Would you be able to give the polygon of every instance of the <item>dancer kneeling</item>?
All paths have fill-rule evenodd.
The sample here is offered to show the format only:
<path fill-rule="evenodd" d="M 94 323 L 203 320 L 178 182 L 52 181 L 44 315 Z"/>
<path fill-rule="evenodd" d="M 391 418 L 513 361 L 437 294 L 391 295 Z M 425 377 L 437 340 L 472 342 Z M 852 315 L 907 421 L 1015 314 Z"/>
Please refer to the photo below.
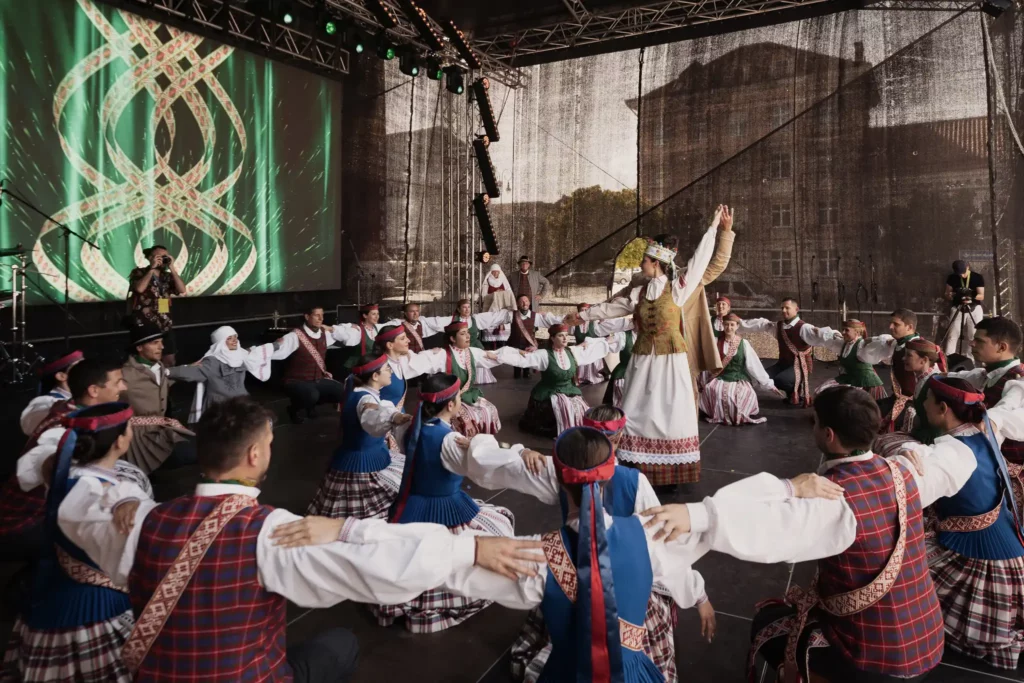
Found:
<path fill-rule="evenodd" d="M 382 400 L 380 391 L 391 384 L 392 372 L 387 355 L 364 355 L 358 359 L 346 384 L 347 391 L 342 410 L 342 443 L 335 452 L 330 467 L 306 513 L 334 518 L 353 517 L 362 519 L 385 518 L 398 493 L 405 460 L 400 452 L 387 448 L 386 437 L 392 428 L 410 422 L 413 417 L 403 413 L 390 401 Z"/>
<path fill-rule="evenodd" d="M 510 347 L 503 348 L 488 357 L 510 366 L 538 370 L 542 373 L 540 382 L 533 388 L 527 408 L 520 422 L 520 429 L 546 437 L 553 438 L 569 427 L 581 425 L 584 414 L 589 408 L 575 380 L 578 368 L 599 361 L 611 352 L 607 339 L 592 338 L 574 347 L 568 347 L 568 327 L 559 323 L 548 328 L 551 341 L 551 350 L 520 351 Z"/>
<path fill-rule="evenodd" d="M 706 415 L 707 422 L 730 425 L 753 424 L 765 423 L 766 418 L 758 417 L 759 409 L 757 396 L 751 382 L 756 382 L 759 387 L 773 392 L 781 398 L 785 398 L 785 392 L 777 389 L 774 382 L 768 375 L 752 346 L 737 334 L 741 320 L 737 315 L 729 313 L 722 319 L 723 331 L 717 338 L 723 369 L 716 371 L 704 371 L 698 378 L 699 410 Z"/>
<path fill-rule="evenodd" d="M 421 388 L 419 413 L 408 433 L 405 464 L 399 495 L 389 514 L 390 521 L 401 524 L 427 522 L 445 525 L 455 535 L 469 530 L 507 537 L 513 535 L 514 517 L 510 510 L 473 500 L 460 486 L 468 471 L 468 440 L 453 429 L 450 423 L 461 410 L 461 381 L 453 375 L 436 374 L 425 378 Z M 380 625 L 389 626 L 398 618 L 405 617 L 405 628 L 415 633 L 437 632 L 459 624 L 488 606 L 490 601 L 466 599 L 436 588 L 426 592 L 409 602 L 396 605 L 379 605 L 372 608 Z"/>
<path fill-rule="evenodd" d="M 833 386 L 840 385 L 854 386 L 866 390 L 876 401 L 886 398 L 888 394 L 882 381 L 874 370 L 874 364 L 878 363 L 888 354 L 877 351 L 872 353 L 867 344 L 867 334 L 866 325 L 860 320 L 851 319 L 844 321 L 841 333 L 831 338 L 823 339 L 821 345 L 837 354 L 841 370 L 840 374 L 833 380 L 827 380 L 816 389 L 815 394 Z"/>
<path fill-rule="evenodd" d="M 449 343 L 445 368 L 445 372 L 456 376 L 462 384 L 461 407 L 458 414 L 453 417 L 452 425 L 456 430 L 470 439 L 478 433 L 497 434 L 502 427 L 496 406 L 483 397 L 482 391 L 476 385 L 477 367 L 492 368 L 500 364 L 493 356 L 489 357 L 483 349 L 472 347 L 469 325 L 462 321 L 455 321 L 445 327 L 444 331 Z"/>

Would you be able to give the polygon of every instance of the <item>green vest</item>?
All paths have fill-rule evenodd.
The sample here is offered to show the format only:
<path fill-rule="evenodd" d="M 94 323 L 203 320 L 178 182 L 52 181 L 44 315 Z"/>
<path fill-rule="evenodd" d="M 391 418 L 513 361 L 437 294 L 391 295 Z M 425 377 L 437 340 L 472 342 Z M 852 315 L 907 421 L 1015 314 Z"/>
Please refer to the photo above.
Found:
<path fill-rule="evenodd" d="M 478 399 L 482 397 L 482 392 L 475 384 L 475 360 L 471 352 L 469 353 L 470 367 L 464 370 L 459 363 L 455 360 L 454 355 L 450 347 L 447 350 L 448 357 L 447 362 L 446 372 L 456 376 L 461 382 L 463 388 L 472 382 L 472 387 L 462 393 L 462 402 L 469 405 L 475 404 Z"/>
<path fill-rule="evenodd" d="M 863 388 L 870 388 L 884 385 L 871 365 L 858 359 L 857 354 L 858 350 L 864 345 L 865 341 L 861 339 L 856 342 L 845 357 L 840 353 L 839 360 L 841 371 L 835 382 L 840 384 Z"/>
<path fill-rule="evenodd" d="M 716 379 L 726 382 L 750 381 L 750 379 L 746 371 L 745 364 L 745 347 L 741 339 L 738 349 L 733 357 Z"/>
<path fill-rule="evenodd" d="M 470 338 L 470 346 L 475 348 L 484 349 L 484 347 L 480 338 L 480 331 L 476 324 L 475 317 L 470 316 L 469 328 Z"/>
<path fill-rule="evenodd" d="M 625 378 L 626 373 L 632 354 L 634 342 L 634 333 L 631 329 L 625 332 L 625 343 L 619 354 L 619 362 L 611 373 L 610 380 L 612 382 Z"/>
<path fill-rule="evenodd" d="M 355 366 L 360 356 L 372 351 L 375 343 L 369 336 L 365 327 L 360 325 L 362 337 L 360 344 L 355 346 L 349 346 L 345 348 L 345 359 L 342 366 L 349 371 Z"/>
<path fill-rule="evenodd" d="M 577 363 L 572 352 L 566 349 L 566 353 L 569 359 L 570 365 L 569 369 L 563 369 L 558 365 L 554 351 L 547 349 L 548 359 L 548 368 L 542 372 L 540 381 L 536 384 L 531 393 L 531 401 L 549 401 L 552 395 L 559 394 L 570 396 L 577 396 L 582 395 L 581 389 L 575 385 L 574 380 L 577 370 Z"/>
<path fill-rule="evenodd" d="M 577 344 L 581 344 L 588 338 L 595 338 L 598 336 L 595 331 L 593 320 L 588 325 L 585 332 L 580 330 L 578 327 L 574 329 L 574 336 Z"/>

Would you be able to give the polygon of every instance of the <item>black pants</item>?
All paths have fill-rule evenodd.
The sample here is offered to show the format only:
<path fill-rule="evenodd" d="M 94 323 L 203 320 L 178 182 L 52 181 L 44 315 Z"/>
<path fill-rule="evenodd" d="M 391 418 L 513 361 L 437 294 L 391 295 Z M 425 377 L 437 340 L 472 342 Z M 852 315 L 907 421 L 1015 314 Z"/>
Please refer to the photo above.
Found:
<path fill-rule="evenodd" d="M 765 369 L 769 377 L 774 380 L 776 387 L 791 396 L 795 389 L 795 372 L 793 364 L 784 364 L 780 361 Z"/>
<path fill-rule="evenodd" d="M 291 382 L 284 385 L 285 390 L 291 400 L 291 406 L 293 410 L 304 409 L 310 410 L 320 403 L 340 403 L 344 397 L 344 384 L 335 380 L 324 378 L 316 381 L 298 382 Z"/>
<path fill-rule="evenodd" d="M 529 379 L 531 375 L 532 369 L 528 368 L 520 368 L 516 367 L 514 370 L 514 378 L 518 379 L 523 378 Z"/>
<path fill-rule="evenodd" d="M 930 671 L 912 678 L 898 678 L 894 676 L 859 670 L 832 647 L 817 647 L 810 650 L 809 665 L 811 671 L 832 683 L 917 683 L 924 680 Z M 794 608 L 786 605 L 769 605 L 758 611 L 754 616 L 751 632 L 752 639 L 763 629 L 775 621 L 794 613 Z M 783 635 L 766 642 L 760 649 L 760 653 L 773 671 L 777 671 L 784 661 L 787 637 Z M 801 636 L 797 650 L 797 659 L 802 668 L 804 659 L 807 655 L 806 642 L 812 628 L 809 625 Z"/>
<path fill-rule="evenodd" d="M 321 633 L 306 641 L 287 648 L 287 661 L 293 671 L 295 683 L 345 683 L 351 679 L 357 668 L 359 649 L 356 637 L 350 630 L 342 628 L 334 628 Z"/>

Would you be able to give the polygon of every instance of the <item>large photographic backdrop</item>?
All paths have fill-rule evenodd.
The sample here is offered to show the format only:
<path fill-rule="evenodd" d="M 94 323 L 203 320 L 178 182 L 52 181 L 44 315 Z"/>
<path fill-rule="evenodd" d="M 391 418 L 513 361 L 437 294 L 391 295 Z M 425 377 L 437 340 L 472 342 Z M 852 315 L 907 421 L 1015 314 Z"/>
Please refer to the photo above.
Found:
<path fill-rule="evenodd" d="M 0 176 L 15 191 L 99 245 L 98 251 L 72 237 L 69 292 L 73 302 L 125 299 L 128 272 L 145 262 L 141 250 L 154 242 L 168 246 L 193 296 L 338 288 L 339 278 L 341 87 L 335 82 L 89 0 L 7 1 L 0 2 Z M 0 214 L 0 249 L 20 244 L 31 251 L 37 285 L 58 299 L 64 291 L 64 249 L 62 232 L 6 198 Z M 10 268 L 1 267 L 0 289 L 10 289 Z M 29 287 L 30 303 L 46 302 L 36 287 Z"/>

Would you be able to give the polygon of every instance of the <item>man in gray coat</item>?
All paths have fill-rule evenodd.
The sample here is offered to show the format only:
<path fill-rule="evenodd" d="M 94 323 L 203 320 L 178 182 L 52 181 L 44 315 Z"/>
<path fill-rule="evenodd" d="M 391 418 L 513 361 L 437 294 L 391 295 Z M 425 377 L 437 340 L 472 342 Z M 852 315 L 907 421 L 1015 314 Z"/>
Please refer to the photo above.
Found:
<path fill-rule="evenodd" d="M 536 311 L 543 297 L 547 296 L 550 285 L 549 281 L 541 274 L 532 270 L 532 261 L 525 255 L 520 257 L 518 264 L 519 272 L 511 277 L 511 283 L 517 300 L 522 296 L 529 296 L 531 303 L 531 310 Z"/>

